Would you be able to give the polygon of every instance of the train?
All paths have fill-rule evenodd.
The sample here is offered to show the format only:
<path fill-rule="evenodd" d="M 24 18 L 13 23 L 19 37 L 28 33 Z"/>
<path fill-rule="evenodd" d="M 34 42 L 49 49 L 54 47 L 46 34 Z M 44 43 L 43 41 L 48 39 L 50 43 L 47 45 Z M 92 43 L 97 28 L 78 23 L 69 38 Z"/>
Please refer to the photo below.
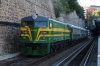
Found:
<path fill-rule="evenodd" d="M 20 50 L 21 54 L 26 55 L 41 56 L 43 56 L 51 53 L 63 48 L 67 48 L 65 47 L 68 46 L 73 43 L 77 41 L 83 40 L 84 39 L 88 37 L 88 30 L 85 29 L 71 24 L 66 23 L 52 19 L 45 16 L 35 15 L 30 15 L 32 16 L 27 16 L 21 19 L 20 30 Z"/>

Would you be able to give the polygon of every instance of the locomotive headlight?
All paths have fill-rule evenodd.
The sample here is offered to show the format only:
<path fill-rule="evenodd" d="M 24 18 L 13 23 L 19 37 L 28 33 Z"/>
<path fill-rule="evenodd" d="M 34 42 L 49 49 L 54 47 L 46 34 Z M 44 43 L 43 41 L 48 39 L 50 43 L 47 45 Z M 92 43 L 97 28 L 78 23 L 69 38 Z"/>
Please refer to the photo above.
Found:
<path fill-rule="evenodd" d="M 26 37 L 23 37 L 23 39 L 26 39 Z"/>
<path fill-rule="evenodd" d="M 26 31 L 22 33 L 26 34 L 29 32 Z"/>

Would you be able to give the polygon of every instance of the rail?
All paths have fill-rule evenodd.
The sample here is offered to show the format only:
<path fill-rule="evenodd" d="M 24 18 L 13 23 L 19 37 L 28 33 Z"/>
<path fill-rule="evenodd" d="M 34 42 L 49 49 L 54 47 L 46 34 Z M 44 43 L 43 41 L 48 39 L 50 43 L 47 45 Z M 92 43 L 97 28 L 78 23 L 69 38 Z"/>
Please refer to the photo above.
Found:
<path fill-rule="evenodd" d="M 64 58 L 56 63 L 55 63 L 51 66 L 68 66 L 77 55 L 87 46 L 91 43 L 92 43 L 94 39 L 93 39 L 89 41 L 84 44 L 79 48 L 77 50 L 73 51 L 74 52 L 70 54 L 65 58 Z"/>

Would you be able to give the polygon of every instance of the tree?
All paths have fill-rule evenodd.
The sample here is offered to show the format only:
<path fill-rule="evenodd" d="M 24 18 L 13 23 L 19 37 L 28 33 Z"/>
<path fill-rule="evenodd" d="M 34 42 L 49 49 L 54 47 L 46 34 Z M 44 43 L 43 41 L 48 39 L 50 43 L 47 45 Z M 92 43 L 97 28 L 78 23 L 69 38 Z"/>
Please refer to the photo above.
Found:
<path fill-rule="evenodd" d="M 76 11 L 77 15 L 81 18 L 84 19 L 84 11 L 82 7 L 78 4 L 77 0 L 54 0 L 54 8 L 56 17 L 59 17 L 61 12 L 62 13 L 68 14 L 74 11 Z"/>
<path fill-rule="evenodd" d="M 100 10 L 97 10 L 93 12 L 92 15 L 94 18 L 100 18 Z"/>

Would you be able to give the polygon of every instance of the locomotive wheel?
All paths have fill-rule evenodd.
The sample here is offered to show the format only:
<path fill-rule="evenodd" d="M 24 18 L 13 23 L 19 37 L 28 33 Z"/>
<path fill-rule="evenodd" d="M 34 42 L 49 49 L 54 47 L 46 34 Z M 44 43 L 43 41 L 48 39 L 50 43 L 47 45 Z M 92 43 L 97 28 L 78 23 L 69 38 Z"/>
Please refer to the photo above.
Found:
<path fill-rule="evenodd" d="M 57 46 L 56 44 L 54 47 L 54 52 L 56 52 L 58 47 Z"/>
<path fill-rule="evenodd" d="M 50 53 L 53 53 L 55 49 L 55 46 L 52 44 L 50 49 Z"/>
<path fill-rule="evenodd" d="M 54 52 L 53 48 L 50 48 L 50 53 L 53 53 Z"/>

